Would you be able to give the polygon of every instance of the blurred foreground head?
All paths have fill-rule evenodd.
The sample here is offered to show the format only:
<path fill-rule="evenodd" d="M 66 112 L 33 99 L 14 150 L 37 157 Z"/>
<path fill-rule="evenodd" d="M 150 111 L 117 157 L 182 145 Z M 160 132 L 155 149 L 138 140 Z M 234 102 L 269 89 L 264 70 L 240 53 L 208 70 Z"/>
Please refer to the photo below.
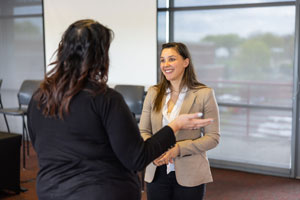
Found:
<path fill-rule="evenodd" d="M 64 33 L 58 47 L 56 60 L 49 65 L 54 65 L 54 68 L 48 72 L 35 98 L 39 101 L 39 107 L 43 104 L 43 114 L 47 116 L 59 116 L 59 118 L 63 118 L 63 113 L 68 113 L 69 109 L 69 105 L 72 97 L 85 88 L 86 84 L 89 83 L 93 86 L 89 91 L 94 94 L 101 92 L 105 90 L 108 76 L 109 64 L 109 49 L 113 34 L 112 30 L 104 26 L 98 22 L 90 19 L 86 19 L 77 21 L 70 25 Z"/>

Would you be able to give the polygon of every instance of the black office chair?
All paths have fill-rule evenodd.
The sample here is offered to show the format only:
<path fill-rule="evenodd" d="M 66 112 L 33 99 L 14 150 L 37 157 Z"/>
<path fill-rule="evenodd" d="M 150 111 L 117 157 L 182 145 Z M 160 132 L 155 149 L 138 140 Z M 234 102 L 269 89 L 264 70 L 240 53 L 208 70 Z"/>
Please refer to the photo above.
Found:
<path fill-rule="evenodd" d="M 0 79 L 0 109 L 3 109 L 3 105 L 1 97 L 1 91 L 2 81 L 4 80 Z M 4 119 L 6 124 L 7 130 L 10 134 L 10 131 L 7 119 L 5 114 L 3 114 Z"/>
<path fill-rule="evenodd" d="M 144 92 L 145 88 L 144 86 L 136 85 L 117 85 L 113 88 L 117 91 L 122 94 L 123 97 L 130 110 L 133 114 L 134 115 L 137 122 L 138 123 L 139 123 L 142 110 L 143 103 L 145 91 Z"/>
<path fill-rule="evenodd" d="M 41 82 L 40 80 L 24 80 L 21 86 L 17 95 L 18 99 L 19 107 L 15 108 L 2 108 L 0 109 L 0 113 L 7 115 L 17 116 L 21 116 L 22 118 L 22 135 L 23 155 L 23 165 L 24 169 L 26 167 L 25 154 L 26 154 L 25 150 L 26 150 L 25 146 L 27 143 L 27 155 L 29 155 L 29 136 L 27 128 L 25 121 L 25 117 L 27 114 L 27 107 L 30 101 L 33 94 L 37 89 L 39 86 Z"/>

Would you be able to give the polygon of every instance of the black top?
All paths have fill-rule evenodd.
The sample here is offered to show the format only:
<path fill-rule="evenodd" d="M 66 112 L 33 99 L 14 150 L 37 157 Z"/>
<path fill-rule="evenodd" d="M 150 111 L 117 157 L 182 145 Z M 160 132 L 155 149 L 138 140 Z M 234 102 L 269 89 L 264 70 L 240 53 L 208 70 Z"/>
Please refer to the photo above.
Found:
<path fill-rule="evenodd" d="M 72 98 L 70 105 L 70 113 L 66 115 L 63 120 L 43 116 L 41 111 L 37 107 L 37 102 L 32 98 L 28 110 L 28 123 L 29 133 L 35 150 L 38 156 L 40 170 L 37 177 L 37 192 L 40 200 L 49 199 L 125 199 L 140 199 L 140 191 L 138 179 L 135 171 L 142 169 L 168 149 L 176 142 L 174 134 L 171 128 L 167 126 L 163 128 L 151 138 L 144 142 L 140 135 L 138 127 L 128 107 L 120 94 L 112 89 L 108 88 L 106 94 L 100 94 L 94 97 L 89 93 L 84 90 Z"/>

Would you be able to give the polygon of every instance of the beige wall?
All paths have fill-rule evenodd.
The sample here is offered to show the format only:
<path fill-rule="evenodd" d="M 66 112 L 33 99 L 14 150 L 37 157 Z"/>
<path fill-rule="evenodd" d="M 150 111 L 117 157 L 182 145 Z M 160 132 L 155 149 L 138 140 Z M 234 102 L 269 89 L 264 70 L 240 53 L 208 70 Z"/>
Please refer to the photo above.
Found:
<path fill-rule="evenodd" d="M 109 85 L 122 84 L 136 84 L 148 86 L 156 83 L 156 32 L 156 1 L 142 0 L 84 0 L 74 0 L 70 1 L 64 0 L 44 0 L 44 9 L 46 57 L 47 64 L 49 64 L 51 56 L 56 49 L 62 34 L 70 24 L 77 20 L 87 18 L 91 18 L 96 20 L 112 29 L 115 33 L 115 37 L 112 43 L 110 54 L 111 63 L 109 75 Z"/>

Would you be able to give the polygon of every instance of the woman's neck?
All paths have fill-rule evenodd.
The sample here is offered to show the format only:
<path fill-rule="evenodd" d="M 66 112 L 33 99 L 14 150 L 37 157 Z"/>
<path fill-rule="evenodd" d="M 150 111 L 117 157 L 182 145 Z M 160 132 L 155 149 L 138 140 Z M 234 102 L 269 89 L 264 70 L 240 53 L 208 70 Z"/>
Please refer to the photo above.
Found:
<path fill-rule="evenodd" d="M 171 84 L 171 88 L 170 88 L 172 92 L 180 92 L 181 89 L 180 84 L 181 86 L 181 81 L 172 81 Z"/>

